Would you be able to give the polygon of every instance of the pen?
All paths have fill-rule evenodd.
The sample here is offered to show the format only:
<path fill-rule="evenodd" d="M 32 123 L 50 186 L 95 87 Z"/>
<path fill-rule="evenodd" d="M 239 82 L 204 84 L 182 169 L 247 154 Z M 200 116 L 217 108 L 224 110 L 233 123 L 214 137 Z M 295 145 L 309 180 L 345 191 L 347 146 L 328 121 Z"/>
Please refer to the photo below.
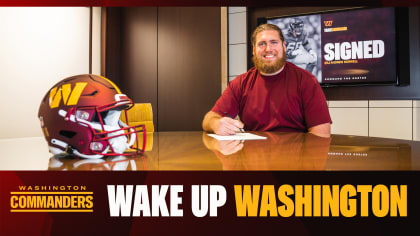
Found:
<path fill-rule="evenodd" d="M 230 113 L 225 112 L 225 115 L 230 118 L 233 119 L 229 114 Z M 245 132 L 243 128 L 240 128 L 240 132 L 243 133 Z"/>

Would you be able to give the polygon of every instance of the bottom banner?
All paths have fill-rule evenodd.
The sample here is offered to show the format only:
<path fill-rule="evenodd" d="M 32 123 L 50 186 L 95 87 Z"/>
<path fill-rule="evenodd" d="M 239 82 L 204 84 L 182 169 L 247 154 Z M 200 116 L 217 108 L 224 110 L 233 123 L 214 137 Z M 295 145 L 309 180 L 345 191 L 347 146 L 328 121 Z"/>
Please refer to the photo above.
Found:
<path fill-rule="evenodd" d="M 416 171 L 405 172 L 369 171 L 289 171 L 285 172 L 253 171 L 163 171 L 131 172 L 79 172 L 8 171 L 0 172 L 1 186 L 1 203 L 0 235 L 11 235 L 114 234 L 119 235 L 138 234 L 211 235 L 232 233 L 246 235 L 267 233 L 303 235 L 320 234 L 402 234 L 414 232 L 420 219 L 419 186 L 420 172 Z"/>

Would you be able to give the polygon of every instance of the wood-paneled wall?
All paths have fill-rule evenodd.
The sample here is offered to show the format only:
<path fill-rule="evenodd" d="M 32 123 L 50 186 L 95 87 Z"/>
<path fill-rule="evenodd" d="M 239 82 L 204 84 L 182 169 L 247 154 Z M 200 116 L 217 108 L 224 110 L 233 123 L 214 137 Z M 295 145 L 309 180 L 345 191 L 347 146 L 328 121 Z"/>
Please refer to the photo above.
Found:
<path fill-rule="evenodd" d="M 184 7 L 151 7 L 147 8 L 108 8 L 106 18 L 106 67 L 105 72 L 106 76 L 115 81 L 122 91 L 132 98 L 134 102 L 141 103 L 145 102 L 152 103 L 155 127 L 158 131 L 201 130 L 201 122 L 204 115 L 214 104 L 220 94 L 221 62 L 221 17 L 220 8 Z"/>

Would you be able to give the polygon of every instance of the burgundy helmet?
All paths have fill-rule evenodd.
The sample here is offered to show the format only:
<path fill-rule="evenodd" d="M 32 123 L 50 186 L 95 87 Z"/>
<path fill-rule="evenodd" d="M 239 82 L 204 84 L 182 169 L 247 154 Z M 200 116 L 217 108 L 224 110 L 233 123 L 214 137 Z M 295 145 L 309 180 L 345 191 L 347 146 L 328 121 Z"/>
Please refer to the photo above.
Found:
<path fill-rule="evenodd" d="M 42 99 L 38 115 L 44 135 L 48 143 L 50 151 L 53 155 L 64 154 L 71 154 L 85 158 L 101 158 L 105 156 L 130 155 L 136 155 L 144 151 L 146 139 L 145 125 L 129 126 L 127 118 L 125 123 L 120 120 L 121 112 L 125 112 L 133 106 L 133 102 L 124 94 L 122 94 L 118 87 L 111 81 L 104 77 L 90 74 L 85 74 L 65 78 L 52 87 Z M 143 147 L 139 150 L 138 137 L 139 132 L 143 132 Z M 135 152 L 124 153 L 128 148 L 133 148 Z"/>

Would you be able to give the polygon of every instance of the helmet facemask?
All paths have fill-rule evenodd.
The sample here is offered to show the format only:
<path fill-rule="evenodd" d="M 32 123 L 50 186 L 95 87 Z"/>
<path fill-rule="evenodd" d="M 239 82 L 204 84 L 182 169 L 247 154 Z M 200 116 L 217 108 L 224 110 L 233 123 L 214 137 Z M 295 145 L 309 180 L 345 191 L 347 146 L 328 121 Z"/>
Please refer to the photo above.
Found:
<path fill-rule="evenodd" d="M 121 98 L 122 94 L 118 94 L 119 99 L 114 103 L 99 107 L 74 107 L 70 109 L 68 113 L 61 109 L 59 113 L 63 118 L 69 122 L 73 122 L 90 130 L 92 137 L 89 143 L 88 151 L 83 151 L 72 148 L 72 153 L 78 156 L 86 158 L 100 158 L 104 156 L 120 156 L 136 155 L 144 152 L 146 136 L 145 125 L 129 126 L 127 118 L 125 123 L 120 120 L 121 112 L 125 112 L 133 106 L 132 101 L 125 96 Z M 138 149 L 138 132 L 143 132 L 143 145 L 142 149 Z M 135 149 L 135 152 L 127 153 L 123 153 L 129 148 Z"/>

